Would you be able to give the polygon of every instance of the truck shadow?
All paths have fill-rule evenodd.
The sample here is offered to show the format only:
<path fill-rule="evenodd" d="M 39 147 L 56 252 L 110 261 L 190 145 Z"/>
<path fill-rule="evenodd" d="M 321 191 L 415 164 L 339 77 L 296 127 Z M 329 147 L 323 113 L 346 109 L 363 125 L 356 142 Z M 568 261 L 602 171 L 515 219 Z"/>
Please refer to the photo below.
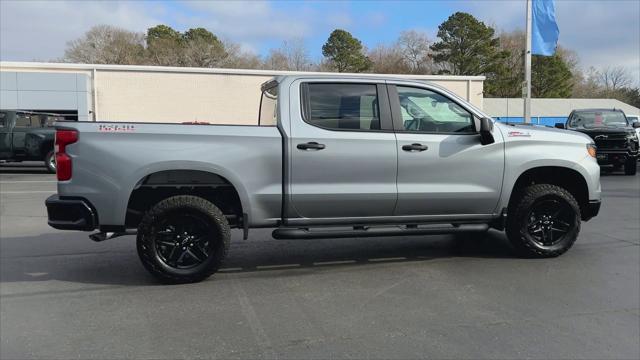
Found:
<path fill-rule="evenodd" d="M 346 269 L 365 266 L 376 266 L 414 262 L 426 262 L 439 259 L 460 258 L 510 258 L 514 256 L 502 233 L 492 231 L 483 235 L 386 238 L 362 238 L 315 240 L 311 241 L 293 240 L 285 241 L 269 239 L 243 241 L 236 232 L 227 258 L 219 272 L 212 279 L 221 280 L 239 273 L 249 276 L 272 276 L 301 275 L 320 272 L 339 267 Z M 3 238 L 3 253 L 0 265 L 0 283 L 19 282 L 40 282 L 54 280 L 65 282 L 100 285 L 138 286 L 157 285 L 157 281 L 142 267 L 135 251 L 134 237 L 115 239 L 102 244 L 83 243 L 81 250 L 63 251 L 48 255 L 29 255 L 30 243 L 44 242 L 53 243 L 64 242 L 64 233 L 30 238 Z M 26 251 L 7 250 L 8 244 L 19 242 L 28 244 L 19 248 Z"/>
<path fill-rule="evenodd" d="M 12 163 L 4 163 L 0 165 L 0 173 L 5 174 L 24 174 L 28 175 L 35 174 L 45 174 L 49 175 L 50 174 L 44 165 L 40 164 L 36 165 L 31 165 L 25 166 Z"/>

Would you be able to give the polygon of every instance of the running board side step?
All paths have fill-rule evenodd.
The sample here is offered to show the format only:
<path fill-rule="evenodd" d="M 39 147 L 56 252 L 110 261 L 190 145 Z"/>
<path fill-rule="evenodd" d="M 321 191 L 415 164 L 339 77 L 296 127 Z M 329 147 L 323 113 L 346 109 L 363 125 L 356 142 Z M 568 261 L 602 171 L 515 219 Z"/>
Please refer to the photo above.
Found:
<path fill-rule="evenodd" d="M 273 238 L 281 240 L 298 239 L 313 239 L 336 238 L 365 237 L 394 236 L 425 235 L 433 235 L 457 233 L 472 232 L 486 232 L 489 228 L 489 224 L 454 224 L 456 225 L 418 226 L 413 225 L 399 226 L 373 227 L 354 226 L 353 230 L 332 230 L 326 229 L 312 230 L 304 228 L 279 228 L 274 230 L 272 234 Z"/>

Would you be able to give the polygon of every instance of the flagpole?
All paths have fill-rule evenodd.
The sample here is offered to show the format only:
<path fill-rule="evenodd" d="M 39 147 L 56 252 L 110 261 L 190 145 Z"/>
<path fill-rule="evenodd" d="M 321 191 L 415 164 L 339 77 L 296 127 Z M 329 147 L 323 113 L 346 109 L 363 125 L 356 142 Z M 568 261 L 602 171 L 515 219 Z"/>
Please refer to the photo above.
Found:
<path fill-rule="evenodd" d="M 531 123 L 531 64 L 532 50 L 531 45 L 532 23 L 532 0 L 526 0 L 526 35 L 525 40 L 526 44 L 525 59 L 525 88 L 523 92 L 525 93 L 524 104 L 524 123 Z"/>

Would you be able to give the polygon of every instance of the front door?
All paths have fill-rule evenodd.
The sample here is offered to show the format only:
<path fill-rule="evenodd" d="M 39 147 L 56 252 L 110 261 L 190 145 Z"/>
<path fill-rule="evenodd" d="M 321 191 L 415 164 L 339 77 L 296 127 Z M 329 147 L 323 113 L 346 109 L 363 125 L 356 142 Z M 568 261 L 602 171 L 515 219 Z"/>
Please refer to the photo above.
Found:
<path fill-rule="evenodd" d="M 392 127 L 386 85 L 378 83 L 353 81 L 345 82 L 311 82 L 294 83 L 291 93 L 289 153 L 289 180 L 290 204 L 288 218 L 327 219 L 324 223 L 331 223 L 331 218 L 360 218 L 392 215 L 396 202 L 396 182 L 397 160 L 396 140 Z M 300 105 L 299 96 L 302 100 L 302 109 Z"/>
<path fill-rule="evenodd" d="M 476 124 L 477 120 L 471 112 L 440 90 L 397 85 L 388 87 L 397 132 L 398 166 L 398 203 L 394 215 L 485 215 L 494 213 L 500 195 L 504 165 L 504 152 L 502 139 L 496 135 L 496 142 L 485 146 L 481 145 Z"/>

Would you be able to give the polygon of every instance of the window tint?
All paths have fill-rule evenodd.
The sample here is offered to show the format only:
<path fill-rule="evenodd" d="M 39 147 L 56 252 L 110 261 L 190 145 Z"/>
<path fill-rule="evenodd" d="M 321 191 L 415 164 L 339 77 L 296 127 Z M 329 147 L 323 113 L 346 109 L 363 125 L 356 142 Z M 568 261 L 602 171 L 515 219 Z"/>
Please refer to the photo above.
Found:
<path fill-rule="evenodd" d="M 31 127 L 31 117 L 27 115 L 18 115 L 16 118 L 15 123 L 15 127 L 23 128 L 27 127 Z"/>
<path fill-rule="evenodd" d="M 438 93 L 429 90 L 416 88 L 398 86 L 397 88 L 403 121 L 404 129 L 408 131 L 440 132 L 445 133 L 474 133 L 473 118 L 472 114 L 450 99 Z"/>
<path fill-rule="evenodd" d="M 379 110 L 377 96 L 377 87 L 373 84 L 342 84 L 308 83 L 307 88 L 307 104 L 305 114 L 305 120 L 310 124 L 324 128 L 341 130 L 345 129 L 360 130 L 380 130 Z"/>
<path fill-rule="evenodd" d="M 5 127 L 7 123 L 8 117 L 6 112 L 0 112 L 0 127 Z"/>

